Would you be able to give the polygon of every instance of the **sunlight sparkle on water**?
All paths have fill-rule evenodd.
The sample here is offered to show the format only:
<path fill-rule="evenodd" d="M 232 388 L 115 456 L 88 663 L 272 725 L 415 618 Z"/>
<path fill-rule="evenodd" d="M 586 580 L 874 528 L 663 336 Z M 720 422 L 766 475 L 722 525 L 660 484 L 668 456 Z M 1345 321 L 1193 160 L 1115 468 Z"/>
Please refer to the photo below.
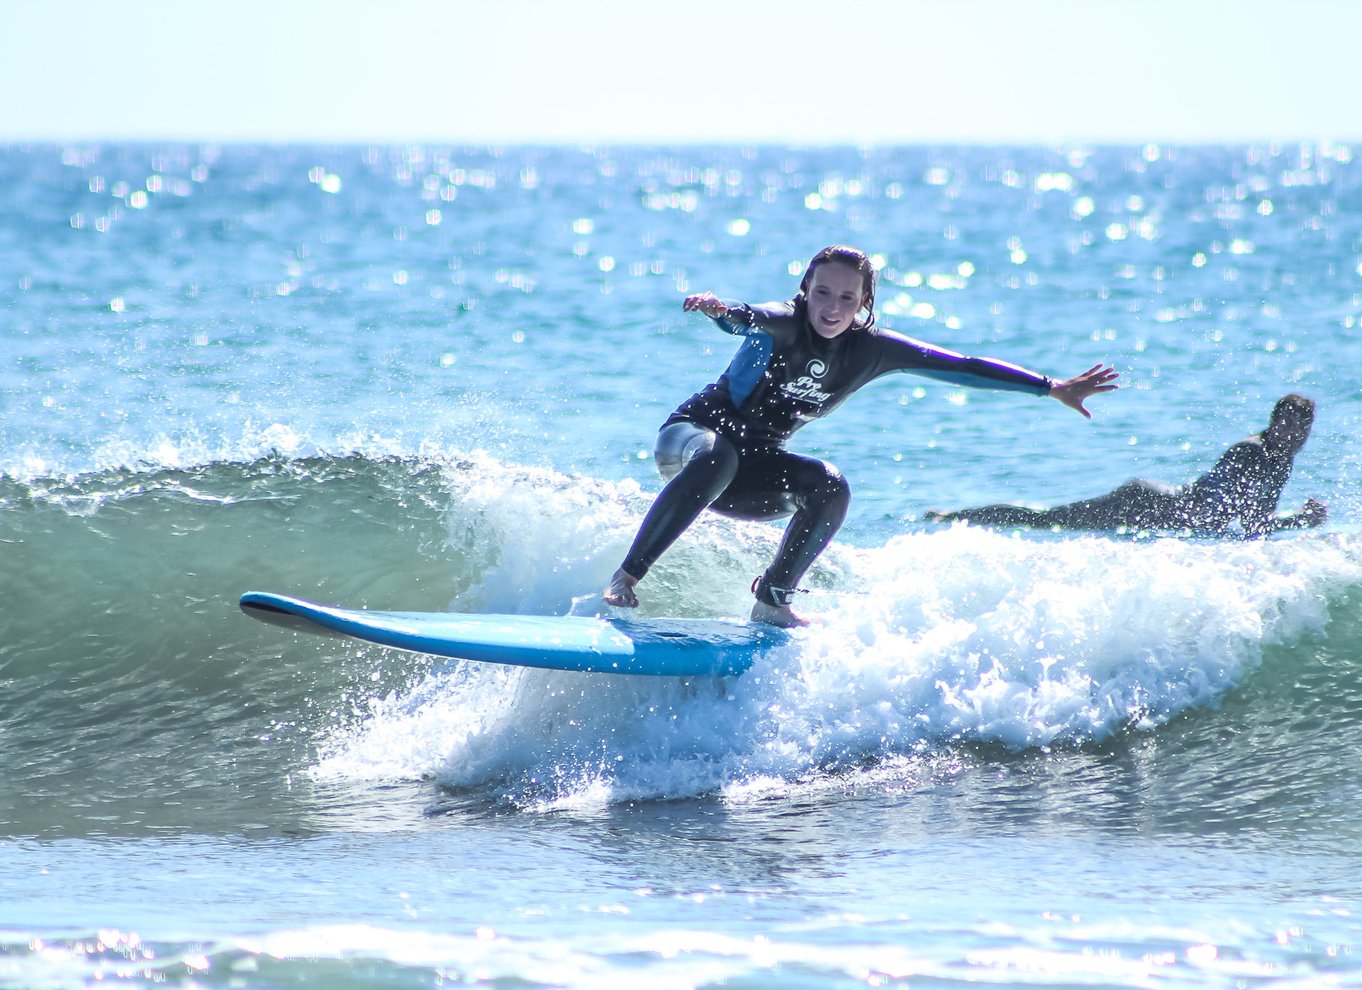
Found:
<path fill-rule="evenodd" d="M 342 187 L 342 183 L 339 176 L 318 166 L 310 169 L 308 173 L 309 181 L 316 185 L 325 192 L 333 194 L 339 193 Z"/>
<path fill-rule="evenodd" d="M 1040 173 L 1035 180 L 1035 188 L 1037 192 L 1056 191 L 1071 191 L 1075 183 L 1072 176 L 1067 173 L 1059 172 L 1052 173 Z"/>

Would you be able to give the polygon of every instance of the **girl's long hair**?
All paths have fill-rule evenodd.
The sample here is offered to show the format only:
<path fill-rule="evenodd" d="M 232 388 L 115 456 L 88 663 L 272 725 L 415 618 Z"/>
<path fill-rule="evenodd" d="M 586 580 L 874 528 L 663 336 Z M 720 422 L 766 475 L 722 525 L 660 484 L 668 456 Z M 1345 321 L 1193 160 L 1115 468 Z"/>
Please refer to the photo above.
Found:
<path fill-rule="evenodd" d="M 876 318 L 874 310 L 876 273 L 868 255 L 859 249 L 845 245 L 832 245 L 822 249 L 812 258 L 801 280 L 799 292 L 795 299 L 797 305 L 807 306 L 807 292 L 818 266 L 831 262 L 844 264 L 853 268 L 861 274 L 863 281 L 863 296 L 861 309 L 866 312 L 866 318 L 853 319 L 851 329 L 867 329 L 874 325 Z"/>

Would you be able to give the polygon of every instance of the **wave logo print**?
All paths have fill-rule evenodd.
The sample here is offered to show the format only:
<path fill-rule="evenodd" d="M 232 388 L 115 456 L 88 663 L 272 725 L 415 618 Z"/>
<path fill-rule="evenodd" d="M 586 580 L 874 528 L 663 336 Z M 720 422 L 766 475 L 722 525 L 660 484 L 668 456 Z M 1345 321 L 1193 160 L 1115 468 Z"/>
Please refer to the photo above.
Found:
<path fill-rule="evenodd" d="M 827 367 L 825 362 L 820 359 L 815 358 L 810 360 L 806 368 L 808 375 L 816 379 L 821 379 L 827 373 Z"/>

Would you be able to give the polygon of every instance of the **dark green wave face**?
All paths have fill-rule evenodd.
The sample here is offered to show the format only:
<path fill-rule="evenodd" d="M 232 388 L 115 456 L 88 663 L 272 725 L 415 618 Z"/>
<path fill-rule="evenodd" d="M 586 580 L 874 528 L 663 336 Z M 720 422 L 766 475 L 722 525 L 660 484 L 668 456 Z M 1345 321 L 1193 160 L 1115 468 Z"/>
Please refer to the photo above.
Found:
<path fill-rule="evenodd" d="M 0 818 L 9 832 L 45 834 L 51 831 L 228 828 L 249 820 L 289 819 L 291 776 L 307 767 L 316 734 L 350 717 L 379 677 L 391 687 L 423 665 L 272 634 L 241 616 L 235 600 L 252 581 L 356 601 L 400 588 L 410 603 L 441 610 L 455 594 L 462 556 L 449 548 L 438 468 L 405 462 L 319 459 L 209 465 L 186 471 L 116 472 L 28 485 L 4 481 L 0 525 L 9 579 L 0 607 L 0 676 L 6 686 L 0 748 L 5 753 Z"/>

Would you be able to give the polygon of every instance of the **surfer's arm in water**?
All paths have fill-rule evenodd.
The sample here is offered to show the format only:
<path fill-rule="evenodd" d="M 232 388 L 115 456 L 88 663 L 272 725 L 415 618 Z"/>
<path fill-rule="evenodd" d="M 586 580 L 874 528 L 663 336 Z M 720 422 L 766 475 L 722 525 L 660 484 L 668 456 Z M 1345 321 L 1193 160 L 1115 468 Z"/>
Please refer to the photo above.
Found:
<path fill-rule="evenodd" d="M 1327 506 L 1314 498 L 1307 499 L 1299 511 L 1291 512 L 1276 512 L 1277 498 L 1262 494 L 1250 492 L 1241 496 L 1236 507 L 1244 537 L 1257 538 L 1284 531 L 1311 528 L 1321 525 L 1327 520 Z"/>
<path fill-rule="evenodd" d="M 1327 519 L 1328 512 L 1327 505 L 1321 501 L 1312 497 L 1306 499 L 1299 511 L 1278 514 L 1273 521 L 1274 531 L 1279 531 L 1293 529 L 1312 528 L 1322 525 Z"/>

